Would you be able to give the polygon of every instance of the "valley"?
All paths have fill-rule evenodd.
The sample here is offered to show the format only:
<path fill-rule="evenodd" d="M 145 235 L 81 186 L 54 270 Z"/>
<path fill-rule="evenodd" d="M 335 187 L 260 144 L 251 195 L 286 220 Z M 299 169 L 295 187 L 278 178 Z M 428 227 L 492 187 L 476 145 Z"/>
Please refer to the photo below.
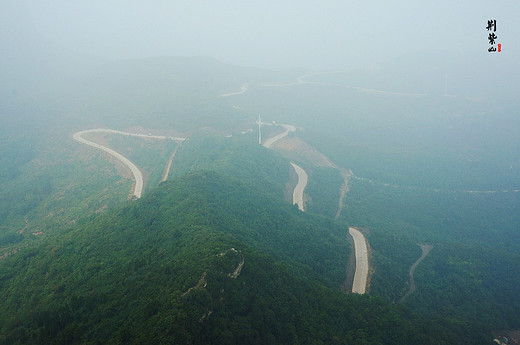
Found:
<path fill-rule="evenodd" d="M 141 197 L 143 190 L 143 179 L 142 174 L 138 167 L 128 159 L 112 149 L 108 147 L 84 138 L 83 135 L 91 133 L 106 133 L 150 139 L 185 141 L 187 138 L 181 138 L 161 136 L 149 134 L 143 134 L 126 132 L 109 129 L 92 129 L 78 132 L 73 135 L 74 140 L 82 143 L 102 150 L 118 159 L 132 171 L 135 180 L 134 195 L 137 199 Z M 368 271 L 368 255 L 363 234 L 354 228 L 349 228 L 349 234 L 354 238 L 354 245 L 356 266 L 352 290 L 353 293 L 365 293 Z M 298 180 L 293 192 L 292 203 L 298 205 L 299 211 L 305 211 L 304 194 L 305 188 L 308 182 L 308 176 L 304 169 L 293 162 L 289 162 L 297 174 Z M 271 146 L 287 136 L 291 132 L 296 132 L 295 127 L 290 125 L 278 125 L 285 129 L 285 131 L 265 140 L 262 145 L 267 148 L 271 148 Z M 170 156 L 161 180 L 161 182 L 166 181 L 171 167 L 172 161 L 178 148 L 177 146 Z M 342 187 L 340 195 L 340 205 L 338 210 L 338 214 L 340 213 L 347 186 L 348 176 L 344 175 L 345 183 Z M 270 123 L 264 123 L 259 122 L 258 125 L 273 125 Z"/>
<path fill-rule="evenodd" d="M 517 311 L 518 264 L 518 154 L 513 148 L 516 139 L 500 126 L 516 129 L 507 109 L 497 110 L 493 122 L 486 117 L 491 105 L 481 101 L 433 95 L 419 88 L 393 87 L 350 72 L 264 71 L 236 68 L 205 59 L 163 59 L 116 62 L 95 72 L 88 81 L 93 86 L 86 97 L 82 78 L 70 90 L 70 100 L 48 125 L 29 135 L 14 125 L 2 136 L 0 252 L 1 344 L 48 343 L 192 343 L 347 344 L 359 342 L 424 344 L 487 343 L 495 330 L 520 328 Z M 24 121 L 27 103 L 3 106 Z M 262 128 L 260 141 L 255 123 Z M 259 113 L 267 120 L 255 122 Z M 466 128 L 469 138 L 461 139 Z"/>

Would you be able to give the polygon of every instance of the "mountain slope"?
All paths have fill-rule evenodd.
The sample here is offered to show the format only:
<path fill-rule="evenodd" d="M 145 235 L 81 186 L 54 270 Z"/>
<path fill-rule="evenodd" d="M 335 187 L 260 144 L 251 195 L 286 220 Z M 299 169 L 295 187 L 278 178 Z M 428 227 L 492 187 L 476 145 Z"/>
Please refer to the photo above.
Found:
<path fill-rule="evenodd" d="M 306 244 L 300 242 L 314 240 L 321 225 L 320 237 L 333 239 L 336 234 L 325 227 L 322 220 L 301 213 L 287 205 L 279 209 L 288 217 L 279 217 L 280 229 L 273 229 L 260 221 L 273 217 L 279 205 L 238 181 L 212 172 L 203 171 L 193 173 L 166 183 L 140 200 L 101 216 L 85 220 L 65 235 L 43 241 L 39 246 L 26 249 L 1 261 L 0 294 L 2 298 L 0 344 L 45 343 L 65 344 L 84 343 L 130 344 L 135 343 L 196 344 L 235 344 L 350 343 L 361 340 L 392 344 L 403 343 L 447 343 L 449 337 L 457 338 L 448 328 L 435 324 L 426 327 L 425 323 L 386 303 L 366 296 L 344 295 L 323 285 L 329 280 L 325 272 L 321 279 L 315 267 L 324 267 L 322 262 L 313 267 L 312 261 L 327 253 L 333 244 L 314 241 L 307 248 L 315 256 L 306 258 Z M 227 192 L 237 196 L 237 200 L 221 205 Z M 245 207 L 235 218 L 229 217 L 239 203 Z M 302 219 L 318 226 L 301 227 Z M 245 229 L 241 218 L 251 220 Z M 440 328 L 442 336 L 434 333 Z"/>

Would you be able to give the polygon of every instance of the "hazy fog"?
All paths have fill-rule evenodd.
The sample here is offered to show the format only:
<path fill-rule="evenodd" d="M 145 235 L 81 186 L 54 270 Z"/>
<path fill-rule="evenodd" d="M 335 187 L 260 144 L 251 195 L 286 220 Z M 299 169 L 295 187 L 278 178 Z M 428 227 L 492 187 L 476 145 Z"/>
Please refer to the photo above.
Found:
<path fill-rule="evenodd" d="M 367 68 L 403 54 L 428 50 L 442 50 L 456 54 L 463 52 L 472 56 L 496 59 L 519 60 L 520 52 L 518 45 L 520 34 L 520 2 L 511 0 L 491 1 L 380 1 L 349 2 L 343 1 L 275 1 L 271 0 L 257 1 L 167 1 L 103 0 L 84 1 L 72 0 L 66 1 L 48 0 L 10 1 L 2 0 L 0 7 L 0 38 L 4 56 L 19 58 L 23 56 L 58 52 L 60 56 L 79 55 L 104 59 L 131 58 L 158 56 L 211 56 L 229 63 L 271 68 L 301 67 L 310 69 Z M 497 42 L 502 44 L 502 53 L 487 53 L 489 45 L 485 28 L 488 19 L 497 19 Z"/>

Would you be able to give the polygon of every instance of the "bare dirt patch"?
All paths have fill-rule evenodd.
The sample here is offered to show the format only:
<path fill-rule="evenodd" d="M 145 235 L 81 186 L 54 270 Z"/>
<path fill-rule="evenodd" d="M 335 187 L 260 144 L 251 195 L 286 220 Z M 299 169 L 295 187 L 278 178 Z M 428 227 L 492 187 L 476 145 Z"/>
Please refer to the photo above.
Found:
<path fill-rule="evenodd" d="M 347 192 L 349 192 L 349 182 L 350 178 L 353 174 L 354 173 L 350 170 L 341 169 L 340 171 L 341 175 L 343 178 L 344 182 L 340 190 L 340 196 L 338 206 L 338 210 L 336 214 L 335 219 L 338 219 L 340 215 L 343 208 L 343 201 Z"/>
<path fill-rule="evenodd" d="M 293 199 L 293 192 L 296 185 L 298 181 L 298 177 L 295 170 L 290 166 L 288 167 L 289 171 L 289 181 L 285 184 L 284 197 L 287 202 L 292 203 Z"/>
<path fill-rule="evenodd" d="M 186 291 L 181 295 L 183 296 L 187 294 L 192 290 L 194 289 L 205 288 L 207 285 L 206 276 L 206 272 L 203 272 L 202 276 L 201 277 L 195 286 L 191 287 Z"/>
<path fill-rule="evenodd" d="M 515 330 L 511 331 L 497 331 L 493 332 L 494 334 L 494 338 L 493 342 L 499 344 L 516 345 L 520 345 L 520 330 Z"/>
<path fill-rule="evenodd" d="M 337 167 L 327 157 L 310 145 L 301 139 L 297 137 L 286 137 L 279 140 L 273 144 L 273 148 L 278 151 L 283 155 L 291 159 L 310 163 L 313 165 L 323 167 Z"/>
<path fill-rule="evenodd" d="M 180 145 L 177 145 L 174 150 L 171 154 L 168 160 L 168 162 L 163 173 L 162 177 L 160 182 L 163 182 L 167 180 L 169 173 L 171 168 L 172 162 L 178 149 Z"/>

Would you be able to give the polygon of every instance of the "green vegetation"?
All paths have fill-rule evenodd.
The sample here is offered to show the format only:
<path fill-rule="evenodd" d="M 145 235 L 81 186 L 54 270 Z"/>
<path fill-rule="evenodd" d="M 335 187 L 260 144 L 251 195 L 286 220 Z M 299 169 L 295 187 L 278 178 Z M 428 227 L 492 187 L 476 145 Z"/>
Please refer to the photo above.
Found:
<path fill-rule="evenodd" d="M 125 136 L 123 135 L 112 134 L 104 136 L 108 138 L 108 146 L 120 153 L 132 161 L 141 171 L 145 180 L 145 191 L 158 185 L 161 180 L 164 171 L 168 162 L 170 156 L 177 146 L 177 142 L 170 140 L 151 139 Z"/>
<path fill-rule="evenodd" d="M 343 184 L 343 180 L 338 169 L 321 167 L 320 168 L 306 169 L 307 173 L 311 172 L 308 184 L 304 192 L 311 197 L 306 204 L 307 212 L 311 213 L 320 214 L 332 218 L 334 218 L 337 212 L 340 194 L 340 190 Z"/>
<path fill-rule="evenodd" d="M 32 159 L 35 155 L 34 141 L 28 140 L 23 140 L 20 138 L 10 138 L 0 137 L 0 182 L 8 181 L 16 177 L 20 172 L 20 167 Z"/>
<path fill-rule="evenodd" d="M 429 257 L 424 260 L 424 265 L 417 273 L 416 283 L 420 284 L 419 289 L 416 294 L 411 295 L 408 304 L 418 311 L 427 312 L 434 317 L 448 317 L 461 322 L 470 322 L 484 330 L 509 329 L 516 329 L 520 323 L 518 311 L 520 304 L 518 297 L 518 286 L 520 286 L 520 276 L 518 272 L 520 265 L 520 255 L 512 254 L 500 249 L 493 249 L 482 246 L 475 246 L 460 244 L 439 244 L 432 251 Z"/>
<path fill-rule="evenodd" d="M 263 191 L 282 200 L 285 183 L 289 180 L 290 164 L 279 155 L 257 144 L 247 136 L 237 136 L 226 138 L 214 134 L 201 132 L 190 137 L 179 149 L 174 160 L 171 175 L 175 176 L 181 176 L 189 172 L 208 169 L 226 174 L 251 183 Z"/>
<path fill-rule="evenodd" d="M 490 331 L 497 328 L 518 327 L 520 321 L 514 311 L 520 309 L 520 302 L 517 297 L 520 275 L 517 268 L 520 258 L 518 254 L 517 230 L 520 218 L 513 209 L 518 203 L 518 193 L 500 193 L 484 194 L 453 192 L 431 192 L 407 188 L 385 186 L 364 181 L 352 180 L 351 191 L 347 194 L 345 210 L 340 217 L 351 224 L 369 227 L 371 231 L 368 240 L 373 250 L 375 273 L 372 279 L 371 293 L 382 296 L 389 301 L 398 301 L 408 289 L 408 269 L 420 255 L 420 248 L 414 243 L 428 243 L 435 247 L 416 270 L 417 291 L 404 302 L 417 311 L 436 318 L 448 317 L 459 322 L 471 324 L 476 328 Z"/>
<path fill-rule="evenodd" d="M 432 325 L 384 302 L 367 296 L 344 295 L 323 285 L 316 269 L 331 261 L 329 251 L 336 242 L 322 242 L 325 237 L 335 234 L 323 225 L 314 230 L 308 223 L 313 217 L 305 215 L 286 204 L 272 205 L 268 197 L 250 198 L 263 193 L 239 182 L 210 172 L 197 172 L 166 183 L 137 202 L 87 221 L 83 221 L 60 238 L 43 241 L 40 246 L 25 250 L 2 261 L 0 293 L 2 299 L 0 344 L 18 344 L 30 342 L 64 344 L 87 343 L 163 343 L 224 344 L 247 343 L 283 344 L 301 343 L 346 344 L 358 341 L 393 344 L 443 344 L 461 336 L 448 327 L 440 324 Z M 276 231 L 269 222 L 277 211 L 285 213 L 286 217 L 276 217 L 285 231 Z M 243 259 L 244 267 L 236 279 L 229 277 Z M 310 238 L 322 239 L 321 243 L 308 243 Z M 250 206 L 237 214 L 237 209 L 245 205 Z"/>
<path fill-rule="evenodd" d="M 13 90 L 0 104 L 0 299 L 0 344 L 50 343 L 63 344 L 130 343 L 201 344 L 354 344 L 488 344 L 495 329 L 520 329 L 518 290 L 520 284 L 518 231 L 520 224 L 518 185 L 520 181 L 517 108 L 512 100 L 497 106 L 484 100 L 441 96 L 430 87 L 416 89 L 428 93 L 420 98 L 368 92 L 350 87 L 391 87 L 394 77 L 371 84 L 373 76 L 359 74 L 315 76 L 331 85 L 307 84 L 274 88 L 254 84 L 266 81 L 293 80 L 302 71 L 270 72 L 224 65 L 210 59 L 162 58 L 107 63 L 84 73 L 90 77 L 70 76 L 66 86 L 55 80 Z M 354 171 L 340 218 L 334 222 L 342 180 L 338 169 L 313 167 L 310 160 L 297 160 L 309 172 L 307 214 L 285 201 L 291 170 L 288 159 L 257 144 L 256 132 L 240 133 L 253 126 L 259 112 L 265 120 L 291 124 L 299 128 L 296 134 L 342 168 Z M 122 176 L 104 153 L 73 141 L 70 134 L 82 129 L 104 127 L 125 130 L 133 125 L 182 133 L 190 138 L 179 146 L 167 183 L 158 183 L 175 142 L 105 135 L 102 140 L 135 162 L 143 171 L 148 182 L 143 199 L 127 201 L 133 180 Z M 340 294 L 351 249 L 346 238 L 348 226 L 365 227 L 373 264 L 369 296 Z M 402 304 L 393 305 L 408 291 L 409 268 L 421 254 L 418 244 L 430 244 L 434 248 L 415 271 L 416 291 Z M 238 90 L 244 82 L 250 82 L 248 93 L 226 98 L 218 95 Z M 397 92 L 413 92 L 406 80 L 398 80 Z M 281 128 L 266 126 L 265 136 L 275 135 Z M 466 190 L 496 191 L 492 193 L 471 193 Z M 236 278 L 229 277 L 244 262 Z"/>
<path fill-rule="evenodd" d="M 61 138 L 52 139 L 38 138 L 39 144 L 34 150 L 32 159 L 16 166 L 16 173 L 11 177 L 3 181 L 0 196 L 0 255 L 12 249 L 10 245 L 18 243 L 23 239 L 30 241 L 41 235 L 46 235 L 67 227 L 81 217 L 90 214 L 98 213 L 127 199 L 132 181 L 123 179 L 118 175 L 114 166 L 101 157 L 100 153 L 83 147 L 65 136 Z M 24 146 L 18 146 L 14 140 L 12 156 L 18 156 L 19 152 L 23 154 Z M 79 152 L 88 154 L 85 160 Z"/>

